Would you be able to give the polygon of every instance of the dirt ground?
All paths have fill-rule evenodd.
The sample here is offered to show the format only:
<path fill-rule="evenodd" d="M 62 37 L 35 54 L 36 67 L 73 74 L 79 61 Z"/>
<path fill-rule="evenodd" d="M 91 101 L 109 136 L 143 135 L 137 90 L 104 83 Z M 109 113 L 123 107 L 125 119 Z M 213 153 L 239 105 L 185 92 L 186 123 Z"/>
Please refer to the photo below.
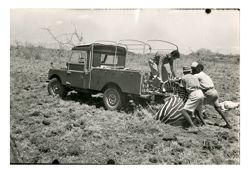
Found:
<path fill-rule="evenodd" d="M 26 58 L 12 47 L 10 61 L 10 122 L 11 140 L 11 163 L 37 163 L 92 164 L 240 164 L 240 109 L 232 110 L 226 113 L 230 123 L 233 127 L 231 130 L 221 127 L 225 123 L 212 107 L 206 107 L 206 112 L 208 116 L 205 120 L 216 124 L 210 125 L 202 126 L 197 134 L 189 133 L 184 129 L 163 124 L 161 122 L 154 120 L 152 114 L 147 107 L 131 103 L 128 109 L 119 112 L 105 110 L 103 106 L 102 99 L 97 97 L 88 98 L 73 92 L 69 94 L 65 100 L 48 95 L 46 81 L 50 63 L 49 52 L 46 56 Z M 205 71 L 213 78 L 216 88 L 220 95 L 220 101 L 230 100 L 235 101 L 240 101 L 239 84 L 239 63 L 236 59 L 229 56 L 216 58 L 198 59 L 197 57 L 183 56 L 178 62 L 176 66 L 180 75 L 182 65 L 190 65 L 192 61 L 199 60 L 203 62 L 205 66 Z M 131 67 L 137 65 L 146 70 L 147 66 L 146 60 L 140 60 L 140 62 L 130 57 L 127 64 Z"/>

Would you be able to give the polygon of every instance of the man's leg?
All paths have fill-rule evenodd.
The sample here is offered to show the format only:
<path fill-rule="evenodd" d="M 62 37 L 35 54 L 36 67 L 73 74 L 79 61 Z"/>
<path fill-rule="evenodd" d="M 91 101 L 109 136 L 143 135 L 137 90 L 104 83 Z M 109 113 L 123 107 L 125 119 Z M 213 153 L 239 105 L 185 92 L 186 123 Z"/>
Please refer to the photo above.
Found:
<path fill-rule="evenodd" d="M 194 124 L 191 119 L 188 113 L 184 108 L 182 111 L 182 114 L 187 121 L 188 121 L 191 126 L 191 127 L 195 127 Z"/>
<path fill-rule="evenodd" d="M 228 121 L 226 117 L 222 111 L 220 107 L 219 102 L 217 99 L 215 103 L 214 102 L 214 107 L 217 112 L 219 113 L 226 123 L 226 127 L 230 129 L 232 128 Z"/>
<path fill-rule="evenodd" d="M 192 128 L 196 128 L 193 123 L 191 119 L 189 114 L 187 113 L 189 112 L 193 113 L 197 108 L 198 105 L 202 104 L 202 99 L 201 101 L 203 95 L 202 91 L 197 90 L 192 92 L 191 92 L 188 97 L 188 100 L 186 102 L 184 107 L 182 111 L 182 114 L 185 118 L 190 124 Z M 201 94 L 201 98 L 200 96 Z"/>
<path fill-rule="evenodd" d="M 203 125 L 207 125 L 206 124 L 202 116 L 202 112 L 198 110 L 195 110 L 195 116 L 196 114 L 201 121 Z"/>
<path fill-rule="evenodd" d="M 201 121 L 203 125 L 207 125 L 206 124 L 203 118 L 202 113 L 202 107 L 204 98 L 202 98 L 199 100 L 199 104 L 197 106 L 195 112 L 196 110 L 197 115 Z"/>
<path fill-rule="evenodd" d="M 204 101 L 204 104 L 208 104 L 214 106 L 215 109 L 224 120 L 226 123 L 226 127 L 230 129 L 232 128 L 229 123 L 226 117 L 222 111 L 219 103 L 219 99 L 218 92 L 214 89 L 210 90 L 208 90 L 205 94 L 206 97 Z"/>
<path fill-rule="evenodd" d="M 162 81 L 164 82 L 168 80 L 169 78 L 169 74 L 165 66 L 163 64 L 162 71 Z"/>

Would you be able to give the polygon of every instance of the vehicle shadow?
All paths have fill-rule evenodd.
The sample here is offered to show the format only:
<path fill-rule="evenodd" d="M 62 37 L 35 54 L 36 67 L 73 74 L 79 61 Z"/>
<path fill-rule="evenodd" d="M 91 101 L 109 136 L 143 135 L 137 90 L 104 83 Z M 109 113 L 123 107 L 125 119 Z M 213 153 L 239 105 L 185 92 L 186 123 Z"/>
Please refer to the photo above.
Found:
<path fill-rule="evenodd" d="M 91 96 L 90 94 L 86 94 L 74 92 L 70 92 L 66 97 L 65 99 L 66 101 L 70 101 L 79 102 L 82 106 L 82 104 L 86 104 L 92 106 L 96 106 L 96 108 L 100 108 L 102 107 L 104 108 L 103 100 L 102 97 L 96 96 Z"/>
<path fill-rule="evenodd" d="M 75 92 L 71 92 L 63 99 L 66 101 L 70 101 L 79 102 L 82 106 L 82 104 L 86 104 L 91 106 L 95 106 L 97 108 L 104 108 L 106 111 L 106 109 L 103 102 L 103 97 L 101 93 L 99 94 L 94 95 L 88 94 L 79 93 Z M 124 107 L 120 110 L 118 110 L 129 114 L 134 112 L 140 108 L 144 108 L 147 107 L 147 102 L 143 101 L 144 100 L 140 101 L 129 100 Z"/>

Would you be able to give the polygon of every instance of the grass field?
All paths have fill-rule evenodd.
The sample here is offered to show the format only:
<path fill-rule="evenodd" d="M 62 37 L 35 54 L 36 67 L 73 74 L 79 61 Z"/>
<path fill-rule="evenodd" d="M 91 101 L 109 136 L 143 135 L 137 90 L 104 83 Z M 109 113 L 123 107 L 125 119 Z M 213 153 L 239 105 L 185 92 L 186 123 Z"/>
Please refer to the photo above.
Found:
<path fill-rule="evenodd" d="M 65 100 L 48 95 L 46 82 L 51 60 L 57 60 L 54 66 L 65 65 L 67 56 L 67 51 L 63 54 L 60 61 L 56 59 L 58 55 L 57 51 L 40 48 L 27 48 L 23 47 L 19 48 L 11 46 L 10 54 L 10 128 L 12 140 L 14 140 L 10 153 L 11 159 L 10 163 L 50 163 L 55 162 L 81 164 L 239 164 L 240 154 L 240 110 L 238 109 L 227 112 L 227 116 L 233 128 L 231 130 L 220 127 L 224 122 L 212 107 L 206 106 L 206 111 L 208 116 L 207 120 L 218 124 L 200 127 L 200 131 L 196 134 L 189 133 L 185 130 L 181 128 L 163 124 L 153 119 L 153 115 L 147 108 L 140 105 L 131 105 L 130 109 L 119 112 L 105 110 L 101 98 L 87 98 L 76 93 L 70 93 Z M 230 100 L 235 101 L 240 101 L 239 80 L 239 56 L 221 55 L 204 55 L 195 54 L 191 55 L 182 55 L 181 59 L 176 63 L 177 73 L 180 77 L 182 65 L 190 65 L 192 61 L 201 61 L 205 66 L 205 72 L 211 76 L 220 95 L 220 101 Z M 129 56 L 127 61 L 127 65 L 132 68 L 136 68 L 145 71 L 149 71 L 147 64 L 147 60 L 139 56 L 135 57 Z"/>

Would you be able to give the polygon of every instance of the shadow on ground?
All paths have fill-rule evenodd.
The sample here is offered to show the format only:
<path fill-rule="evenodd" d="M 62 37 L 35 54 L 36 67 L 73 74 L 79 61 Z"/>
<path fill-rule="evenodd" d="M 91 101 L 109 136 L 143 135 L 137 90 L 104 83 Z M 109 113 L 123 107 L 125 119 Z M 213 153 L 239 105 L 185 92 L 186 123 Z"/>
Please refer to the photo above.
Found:
<path fill-rule="evenodd" d="M 81 104 L 86 104 L 92 106 L 96 106 L 96 108 L 104 107 L 103 100 L 102 96 L 101 95 L 97 96 L 98 95 L 93 96 L 90 94 L 86 94 L 74 92 L 70 92 L 65 99 L 67 101 L 72 101 L 79 102 Z"/>
<path fill-rule="evenodd" d="M 104 94 L 100 93 L 93 95 L 84 93 L 70 92 L 66 97 L 64 100 L 66 101 L 70 101 L 79 102 L 82 106 L 82 104 L 86 104 L 91 106 L 95 106 L 97 108 L 101 108 L 101 107 L 105 108 L 103 101 L 103 95 Z M 149 103 L 150 102 L 142 99 L 131 100 L 133 99 L 128 99 L 128 101 L 121 110 L 122 111 L 123 111 L 126 113 L 133 113 L 139 108 L 143 108 L 148 107 Z M 154 103 L 155 106 L 158 103 Z"/>

